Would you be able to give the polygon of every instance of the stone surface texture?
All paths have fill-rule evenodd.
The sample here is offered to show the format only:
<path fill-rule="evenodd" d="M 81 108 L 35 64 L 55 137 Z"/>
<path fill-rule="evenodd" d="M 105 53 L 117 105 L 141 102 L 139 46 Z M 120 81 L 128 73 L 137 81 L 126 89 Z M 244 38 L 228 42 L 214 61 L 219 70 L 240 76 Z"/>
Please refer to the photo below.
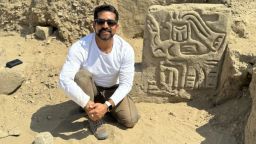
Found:
<path fill-rule="evenodd" d="M 13 72 L 8 72 L 2 71 L 4 72 L 0 72 L 0 94 L 5 94 L 7 95 L 13 93 L 16 89 L 20 87 L 24 80 L 24 76 L 23 78 L 20 74 Z"/>
<path fill-rule="evenodd" d="M 54 144 L 53 137 L 51 134 L 52 133 L 46 132 L 41 132 L 43 133 L 39 133 L 36 137 L 33 143 L 34 144 Z"/>
<path fill-rule="evenodd" d="M 256 141 L 256 136 L 255 138 L 256 132 L 256 67 L 254 67 L 253 71 L 252 80 L 250 84 L 250 92 L 252 100 L 252 106 L 251 110 L 246 127 L 245 128 L 245 144 L 254 144 Z"/>
<path fill-rule="evenodd" d="M 122 15 L 121 20 L 122 30 L 124 34 L 125 35 L 129 37 L 139 37 L 143 36 L 144 32 L 144 24 L 146 19 L 146 15 L 145 15 L 147 12 L 149 7 L 153 5 L 161 5 L 165 6 L 177 3 L 198 3 L 202 4 L 206 3 L 219 4 L 223 4 L 227 5 L 227 6 L 231 4 L 231 0 L 123 0 L 118 2 L 118 4 L 119 10 Z"/>
<path fill-rule="evenodd" d="M 51 27 L 46 27 L 36 26 L 35 35 L 38 39 L 45 40 L 52 34 L 53 30 L 53 28 Z"/>
<path fill-rule="evenodd" d="M 219 81 L 219 77 L 222 69 L 223 53 L 227 46 L 230 23 L 230 10 L 222 5 L 204 5 L 203 8 L 195 4 L 176 4 L 168 6 L 151 6 L 147 15 L 145 27 L 143 53 L 143 76 L 144 90 L 151 94 L 157 95 L 168 96 L 170 100 L 174 100 L 191 99 L 195 92 L 200 92 L 205 93 L 206 92 L 201 90 L 215 90 Z"/>

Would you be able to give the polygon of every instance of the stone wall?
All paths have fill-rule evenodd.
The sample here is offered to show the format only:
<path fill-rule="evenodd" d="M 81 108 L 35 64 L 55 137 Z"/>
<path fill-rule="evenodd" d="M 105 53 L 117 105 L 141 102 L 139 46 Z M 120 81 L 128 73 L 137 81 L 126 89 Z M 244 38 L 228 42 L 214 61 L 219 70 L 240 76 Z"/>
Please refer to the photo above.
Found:
<path fill-rule="evenodd" d="M 243 89 L 247 89 L 250 83 L 251 79 L 251 74 L 249 73 L 249 69 L 252 65 L 252 60 L 254 59 L 254 55 L 253 52 L 248 54 L 237 51 L 233 46 L 234 45 L 229 45 L 226 52 L 224 61 L 223 66 L 222 73 L 220 77 L 221 81 L 219 83 L 218 89 L 215 94 L 214 103 L 219 104 L 226 102 L 226 101 L 240 96 L 243 90 Z"/>
<path fill-rule="evenodd" d="M 254 144 L 256 141 L 256 136 L 255 138 L 256 132 L 256 67 L 254 67 L 253 70 L 252 76 L 252 80 L 250 84 L 250 92 L 252 100 L 252 106 L 249 118 L 248 117 L 248 121 L 245 129 L 245 144 Z"/>

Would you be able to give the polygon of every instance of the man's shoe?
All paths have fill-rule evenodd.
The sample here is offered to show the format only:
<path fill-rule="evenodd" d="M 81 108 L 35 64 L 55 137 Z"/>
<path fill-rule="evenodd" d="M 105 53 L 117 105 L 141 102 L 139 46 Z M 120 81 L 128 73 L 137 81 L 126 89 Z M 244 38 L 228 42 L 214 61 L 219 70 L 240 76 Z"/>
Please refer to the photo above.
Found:
<path fill-rule="evenodd" d="M 107 138 L 108 138 L 108 134 L 106 130 L 105 126 L 103 122 L 103 120 L 95 121 L 93 121 L 89 119 L 88 122 L 89 120 L 89 127 L 91 131 L 98 140 L 103 140 Z"/>

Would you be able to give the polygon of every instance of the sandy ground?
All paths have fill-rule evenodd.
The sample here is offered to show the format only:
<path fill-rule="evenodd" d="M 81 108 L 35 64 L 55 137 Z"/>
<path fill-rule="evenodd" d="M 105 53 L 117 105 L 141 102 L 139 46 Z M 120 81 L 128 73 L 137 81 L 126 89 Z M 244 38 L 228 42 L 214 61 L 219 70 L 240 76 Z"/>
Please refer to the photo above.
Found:
<path fill-rule="evenodd" d="M 108 144 L 131 144 L 129 143 L 141 144 L 237 144 L 236 137 L 242 136 L 231 132 L 236 131 L 238 122 L 242 120 L 246 112 L 248 104 L 248 96 L 245 92 L 244 97 L 240 97 L 222 105 L 216 107 L 212 107 L 206 103 L 201 105 L 190 103 L 172 103 L 164 104 L 142 103 L 136 103 L 141 117 L 137 125 L 131 129 L 125 129 L 119 125 L 115 124 L 110 118 L 106 119 L 109 132 L 109 139 L 103 141 L 99 141 L 89 132 L 87 127 L 88 123 L 86 118 L 79 110 L 78 106 L 68 99 L 68 98 L 57 86 L 59 73 L 67 53 L 67 46 L 55 39 L 44 41 L 24 37 L 16 33 L 0 32 L 0 71 L 15 71 L 21 74 L 25 77 L 25 81 L 19 90 L 12 95 L 0 95 L 0 131 L 19 131 L 20 135 L 0 138 L 0 144 L 28 144 L 32 143 L 38 133 L 48 131 L 54 136 L 54 143 L 59 144 Z M 256 31 L 255 22 L 255 12 L 256 3 L 251 0 L 240 1 L 234 0 L 232 13 L 237 20 L 245 24 L 240 27 L 240 31 L 248 33 L 249 38 L 242 38 L 235 34 L 230 37 L 230 42 L 229 47 L 243 53 L 250 53 L 254 52 L 255 43 L 256 37 L 254 33 Z M 129 42 L 133 44 L 136 54 L 136 62 L 141 62 L 141 57 L 142 39 L 130 39 Z M 4 68 L 6 62 L 17 58 L 21 59 L 24 63 L 11 69 Z"/>
<path fill-rule="evenodd" d="M 97 143 L 128 144 L 132 143 L 141 144 L 197 144 L 201 143 L 208 144 L 236 144 L 235 139 L 229 133 L 228 129 L 222 126 L 217 128 L 208 124 L 213 118 L 215 114 L 226 109 L 211 108 L 200 108 L 188 103 L 172 103 L 164 104 L 142 103 L 136 103 L 141 117 L 137 125 L 131 129 L 125 129 L 121 126 L 115 123 L 111 118 L 107 117 L 107 127 L 109 131 L 109 139 L 102 141 L 98 141 L 89 131 L 87 127 L 88 124 L 87 119 L 75 103 L 69 100 L 67 96 L 57 87 L 58 75 L 67 53 L 67 46 L 53 38 L 49 44 L 47 41 L 39 41 L 35 39 L 25 38 L 15 33 L 0 32 L 0 56 L 1 71 L 14 71 L 18 72 L 24 76 L 26 80 L 18 91 L 12 95 L 0 95 L 0 130 L 5 131 L 16 130 L 20 132 L 20 136 L 11 136 L 0 139 L 0 144 L 27 144 L 32 143 L 35 137 L 38 133 L 47 131 L 51 132 L 54 137 L 55 144 L 80 144 L 85 143 L 92 144 Z M 11 69 L 4 69 L 5 62 L 16 58 L 21 59 L 24 63 Z M 140 61 L 141 50 L 136 47 L 142 45 L 142 40 L 128 40 L 137 43 L 135 50 L 137 54 L 136 61 Z M 217 112 L 212 112 L 216 109 Z"/>

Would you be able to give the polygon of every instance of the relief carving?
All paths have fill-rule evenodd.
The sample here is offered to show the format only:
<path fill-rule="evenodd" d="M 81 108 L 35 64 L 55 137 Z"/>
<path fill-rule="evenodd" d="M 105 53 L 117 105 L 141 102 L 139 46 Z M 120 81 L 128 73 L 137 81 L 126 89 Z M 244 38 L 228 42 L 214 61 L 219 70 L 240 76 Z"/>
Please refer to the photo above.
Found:
<path fill-rule="evenodd" d="M 215 32 L 208 27 L 199 15 L 195 12 L 186 13 L 170 12 L 168 16 L 169 20 L 165 22 L 170 31 L 170 35 L 168 40 L 162 41 L 160 37 L 160 31 L 159 24 L 150 13 L 147 17 L 147 21 L 146 25 L 148 30 L 151 35 L 153 41 L 152 42 L 151 46 L 154 56 L 159 57 L 172 58 L 172 56 L 178 56 L 182 57 L 206 54 L 212 51 L 213 52 L 217 51 L 223 44 L 225 39 L 226 35 L 225 33 Z M 193 31 L 193 37 L 191 36 Z"/>
<path fill-rule="evenodd" d="M 221 57 L 226 47 L 226 36 L 227 38 L 226 30 L 219 31 L 209 26 L 205 20 L 200 15 L 197 11 L 171 11 L 169 12 L 161 12 L 161 17 L 159 13 L 153 12 L 147 15 L 146 22 L 146 29 L 148 33 L 147 37 L 150 43 L 149 47 L 155 59 L 159 59 L 159 66 L 155 65 L 156 69 L 156 73 L 160 76 L 155 75 L 156 79 L 148 80 L 148 92 L 153 94 L 178 97 L 182 97 L 188 99 L 190 98 L 189 94 L 185 94 L 186 97 L 179 95 L 179 91 L 185 92 L 189 90 L 212 89 L 216 89 L 218 81 L 219 72 L 221 67 Z M 222 16 L 217 14 L 218 18 Z"/>

